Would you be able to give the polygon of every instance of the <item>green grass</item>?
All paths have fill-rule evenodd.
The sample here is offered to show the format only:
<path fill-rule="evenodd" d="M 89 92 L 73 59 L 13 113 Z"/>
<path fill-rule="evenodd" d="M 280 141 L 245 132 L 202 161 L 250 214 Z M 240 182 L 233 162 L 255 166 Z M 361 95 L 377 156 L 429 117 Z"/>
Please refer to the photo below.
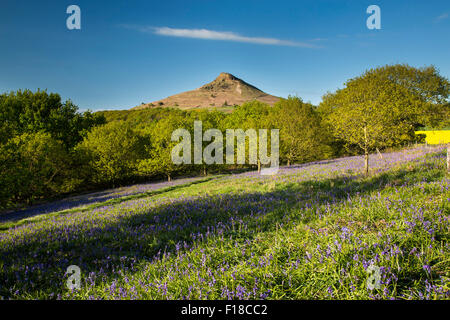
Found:
<path fill-rule="evenodd" d="M 39 298 L 88 299 L 382 299 L 448 299 L 450 262 L 449 245 L 450 181 L 445 169 L 443 152 L 366 178 L 357 174 L 325 174 L 306 179 L 301 173 L 283 178 L 249 178 L 230 179 L 226 177 L 162 190 L 148 194 L 119 199 L 77 210 L 49 214 L 12 225 L 3 225 L 0 256 L 0 296 L 21 299 Z M 81 291 L 71 291 L 65 287 L 64 269 L 71 264 L 79 265 L 83 274 Z M 367 286 L 369 275 L 365 269 L 372 264 L 381 268 L 381 289 L 369 290 Z"/>
<path fill-rule="evenodd" d="M 150 197 L 160 194 L 165 194 L 169 192 L 174 190 L 181 189 L 200 183 L 204 183 L 213 179 L 220 177 L 222 175 L 218 175 L 202 179 L 191 182 L 184 184 L 161 188 L 162 189 L 152 190 L 148 191 L 116 198 L 98 202 L 93 204 L 83 206 L 49 213 L 45 214 L 41 214 L 27 218 L 21 219 L 17 221 L 12 221 L 4 222 L 0 223 L 0 231 L 6 230 L 26 224 L 42 221 L 48 220 L 49 218 L 71 213 L 79 213 L 89 211 L 98 208 L 106 206 L 112 206 L 126 201 L 133 200 Z"/>

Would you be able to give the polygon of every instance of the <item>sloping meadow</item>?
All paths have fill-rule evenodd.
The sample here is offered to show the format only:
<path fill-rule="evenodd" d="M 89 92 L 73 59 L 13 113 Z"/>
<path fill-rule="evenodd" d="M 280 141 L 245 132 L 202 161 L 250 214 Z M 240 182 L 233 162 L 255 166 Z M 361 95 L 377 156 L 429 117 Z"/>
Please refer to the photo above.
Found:
<path fill-rule="evenodd" d="M 300 299 L 449 299 L 448 283 L 450 266 L 449 245 L 450 180 L 445 169 L 444 147 L 430 148 L 421 147 L 370 157 L 371 177 L 362 177 L 363 162 L 361 157 L 352 157 L 281 168 L 277 176 L 261 176 L 254 172 L 227 176 L 111 205 L 101 206 L 88 210 L 42 216 L 39 220 L 23 222 L 0 232 L 0 296 L 6 299 Z M 81 286 L 80 290 L 68 289 L 66 268 L 75 264 L 81 268 Z M 376 289 L 368 286 L 370 266 L 379 268 L 379 284 Z"/>

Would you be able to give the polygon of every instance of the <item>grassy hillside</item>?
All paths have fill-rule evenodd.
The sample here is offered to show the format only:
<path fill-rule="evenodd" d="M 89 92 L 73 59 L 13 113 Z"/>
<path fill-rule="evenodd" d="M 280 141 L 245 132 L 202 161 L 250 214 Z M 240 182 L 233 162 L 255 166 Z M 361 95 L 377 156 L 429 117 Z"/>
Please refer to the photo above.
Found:
<path fill-rule="evenodd" d="M 413 298 L 446 299 L 450 297 L 448 283 L 450 266 L 449 245 L 450 180 L 445 171 L 445 152 L 443 148 L 426 149 L 422 147 L 383 155 L 382 159 L 375 155 L 370 158 L 372 172 L 369 178 L 362 177 L 363 162 L 360 156 L 282 168 L 276 177 L 261 176 L 254 172 L 222 177 L 147 194 L 136 194 L 81 210 L 54 212 L 28 220 L 2 224 L 0 234 L 0 296 L 5 298 L 146 299 L 306 299 L 312 298 L 327 299 L 409 299 Z M 72 292 L 65 288 L 65 269 L 72 264 L 78 265 L 82 272 L 82 289 Z M 372 291 L 367 288 L 368 268 L 371 264 L 381 268 L 381 287 Z"/>

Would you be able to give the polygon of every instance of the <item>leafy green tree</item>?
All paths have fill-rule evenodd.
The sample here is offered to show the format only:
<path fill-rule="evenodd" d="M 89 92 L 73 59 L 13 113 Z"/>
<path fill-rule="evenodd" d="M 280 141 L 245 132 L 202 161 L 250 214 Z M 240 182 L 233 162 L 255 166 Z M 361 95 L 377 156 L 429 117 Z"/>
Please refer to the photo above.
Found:
<path fill-rule="evenodd" d="M 70 173 L 70 159 L 68 154 L 61 142 L 52 138 L 50 134 L 42 131 L 34 133 L 25 133 L 10 139 L 7 143 L 0 146 L 0 170 L 2 174 L 0 177 L 0 202 L 2 207 L 7 207 L 11 205 L 25 203 L 30 204 L 35 200 L 45 196 L 50 197 L 58 193 L 71 191 L 69 185 Z"/>
<path fill-rule="evenodd" d="M 236 107 L 232 113 L 227 115 L 228 116 L 224 119 L 223 126 L 227 128 L 239 128 L 243 129 L 256 128 L 261 128 L 262 123 L 264 123 L 266 116 L 269 114 L 270 106 L 262 102 L 255 100 L 253 100 Z"/>
<path fill-rule="evenodd" d="M 134 128 L 138 130 L 144 129 L 155 124 L 159 120 L 167 117 L 172 114 L 174 114 L 186 117 L 188 112 L 182 110 L 173 108 L 165 107 L 156 107 L 154 108 L 135 109 L 129 110 L 122 110 L 100 111 L 94 114 L 105 117 L 106 121 L 109 122 L 118 120 L 122 120 L 127 122 Z"/>
<path fill-rule="evenodd" d="M 420 113 L 423 100 L 419 96 L 414 94 L 406 87 L 376 72 L 370 71 L 359 77 L 350 80 L 346 83 L 346 87 L 327 97 L 327 104 L 332 107 L 328 120 L 337 137 L 342 139 L 349 144 L 358 146 L 364 152 L 365 160 L 365 174 L 369 173 L 369 153 L 377 148 L 392 146 L 407 141 L 414 136 L 414 127 Z"/>
<path fill-rule="evenodd" d="M 323 158 L 328 156 L 332 153 L 330 149 L 326 144 L 324 138 L 325 136 L 321 134 L 321 124 L 320 117 L 313 105 L 303 102 L 299 97 L 288 97 L 288 99 L 282 99 L 274 105 L 270 112 L 270 121 L 272 127 L 280 129 L 280 159 L 286 161 L 288 165 L 294 162 L 307 162 Z"/>
<path fill-rule="evenodd" d="M 181 164 L 175 164 L 172 160 L 171 156 L 173 147 L 179 143 L 171 140 L 173 132 L 177 129 L 184 128 L 192 132 L 192 128 L 190 128 L 188 123 L 184 117 L 176 114 L 169 114 L 169 116 L 158 121 L 154 126 L 150 126 L 141 132 L 150 142 L 146 147 L 145 158 L 140 161 L 138 166 L 138 170 L 141 175 L 152 176 L 165 175 L 169 182 L 175 174 L 180 173 L 186 170 L 188 166 Z"/>
<path fill-rule="evenodd" d="M 450 84 L 447 78 L 440 75 L 438 70 L 433 66 L 428 66 L 420 68 L 416 68 L 405 64 L 398 64 L 394 65 L 388 65 L 368 70 L 367 75 L 376 75 L 382 78 L 387 79 L 409 90 L 413 94 L 421 97 L 425 101 L 440 104 L 446 103 L 450 93 Z"/>
<path fill-rule="evenodd" d="M 321 120 L 321 134 L 326 145 L 331 149 L 331 153 L 328 157 L 341 157 L 351 155 L 355 155 L 360 154 L 361 150 L 358 146 L 347 143 L 346 141 L 334 134 L 333 127 L 329 121 L 329 118 L 333 111 L 336 106 L 334 100 L 335 94 L 328 92 L 322 97 L 322 100 L 316 110 Z"/>
<path fill-rule="evenodd" d="M 417 122 L 416 126 L 441 127 L 443 122 L 447 120 L 449 106 L 448 101 L 450 93 L 450 83 L 447 78 L 443 77 L 434 66 L 428 66 L 420 68 L 416 68 L 405 64 L 398 64 L 394 65 L 388 65 L 380 67 L 367 71 L 367 75 L 375 75 L 379 78 L 388 80 L 405 88 L 413 95 L 421 100 L 421 104 L 418 110 Z"/>
<path fill-rule="evenodd" d="M 122 121 L 114 121 L 101 126 L 95 127 L 88 133 L 83 141 L 77 147 L 77 151 L 86 155 L 90 165 L 94 169 L 93 180 L 94 183 L 99 183 L 112 182 L 113 184 L 130 179 L 136 174 L 136 170 L 138 163 L 144 156 L 145 141 L 130 125 Z"/>
<path fill-rule="evenodd" d="M 271 107 L 269 105 L 256 100 L 253 100 L 236 107 L 232 113 L 226 116 L 221 123 L 222 131 L 224 132 L 228 129 L 241 129 L 246 132 L 249 129 L 254 129 L 258 137 L 259 129 L 270 129 L 267 119 Z M 249 163 L 249 141 L 246 139 L 245 147 L 246 163 Z M 261 167 L 259 156 L 258 155 L 257 163 L 258 171 L 260 171 Z M 238 146 L 236 142 L 236 149 L 235 154 L 238 154 Z M 268 142 L 270 146 L 270 134 L 268 134 Z M 259 141 L 257 141 L 257 146 L 259 145 Z M 226 136 L 224 140 L 226 141 Z"/>
<path fill-rule="evenodd" d="M 193 128 L 193 121 L 201 121 L 203 134 L 210 129 L 217 129 L 221 131 L 223 137 L 224 133 L 220 128 L 221 122 L 224 117 L 224 113 L 214 110 L 210 111 L 203 109 L 198 111 L 194 111 L 190 113 L 189 128 Z M 208 170 L 216 170 L 223 166 L 220 164 L 206 164 L 202 156 L 202 164 L 193 164 L 194 168 L 200 170 L 205 177 L 207 174 Z M 212 142 L 210 141 L 202 141 L 202 147 L 201 152 Z"/>
<path fill-rule="evenodd" d="M 448 103 L 443 105 L 442 113 L 441 117 L 443 120 L 435 127 L 440 128 L 450 128 L 450 103 Z"/>
<path fill-rule="evenodd" d="M 82 114 L 78 112 L 78 108 L 69 100 L 63 103 L 60 96 L 57 94 L 39 90 L 35 92 L 28 90 L 5 93 L 0 95 L 0 144 L 6 143 L 9 139 L 22 134 L 43 131 L 50 133 L 54 139 L 60 140 L 67 149 L 74 147 L 77 143 L 81 141 L 83 133 L 94 126 L 105 122 L 105 118 L 100 115 L 95 115 L 88 111 Z"/>

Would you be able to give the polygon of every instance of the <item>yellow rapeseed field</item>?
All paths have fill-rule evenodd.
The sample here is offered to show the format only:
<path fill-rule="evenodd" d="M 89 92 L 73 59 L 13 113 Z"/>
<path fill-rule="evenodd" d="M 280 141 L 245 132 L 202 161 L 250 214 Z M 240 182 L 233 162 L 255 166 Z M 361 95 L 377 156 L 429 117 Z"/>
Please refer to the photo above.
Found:
<path fill-rule="evenodd" d="M 450 143 L 450 130 L 433 130 L 429 131 L 415 131 L 415 134 L 425 134 L 426 136 L 426 142 L 429 144 L 443 144 Z"/>

